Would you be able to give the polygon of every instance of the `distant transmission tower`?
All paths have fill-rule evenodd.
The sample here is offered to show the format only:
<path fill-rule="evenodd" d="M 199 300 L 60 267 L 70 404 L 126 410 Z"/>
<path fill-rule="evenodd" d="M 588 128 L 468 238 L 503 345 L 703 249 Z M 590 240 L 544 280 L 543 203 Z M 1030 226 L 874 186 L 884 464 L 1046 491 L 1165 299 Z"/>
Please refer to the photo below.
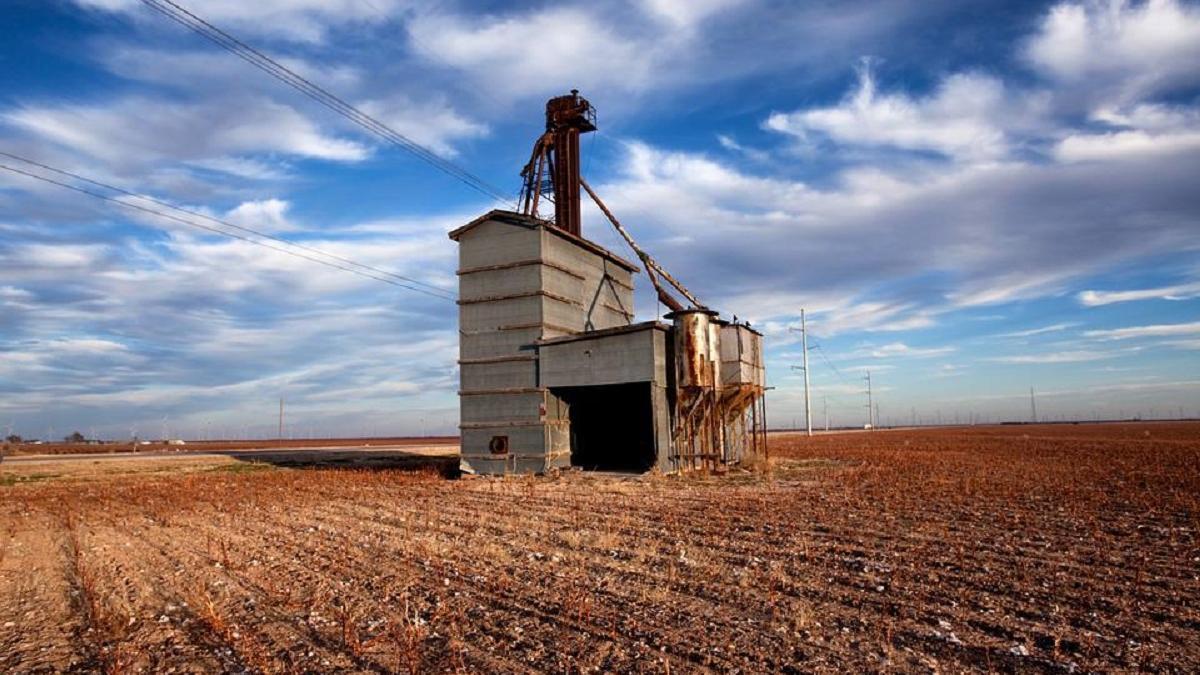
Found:
<path fill-rule="evenodd" d="M 876 425 L 875 413 L 875 409 L 873 401 L 873 395 L 870 371 L 868 370 L 865 375 L 865 381 L 866 379 L 868 401 L 867 405 L 869 416 L 869 428 L 873 431 Z"/>
<path fill-rule="evenodd" d="M 1031 423 L 1037 423 L 1038 420 L 1035 395 L 1033 386 L 1030 389 L 1031 418 Z"/>

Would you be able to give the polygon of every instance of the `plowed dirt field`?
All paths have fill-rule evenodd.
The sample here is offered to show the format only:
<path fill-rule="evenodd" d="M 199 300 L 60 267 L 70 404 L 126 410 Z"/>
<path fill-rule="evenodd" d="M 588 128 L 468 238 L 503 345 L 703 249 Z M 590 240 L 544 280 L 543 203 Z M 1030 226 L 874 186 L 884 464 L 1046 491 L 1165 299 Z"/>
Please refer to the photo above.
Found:
<path fill-rule="evenodd" d="M 0 484 L 0 672 L 537 672 L 1086 671 L 1143 670 L 1195 672 L 1200 653 L 1200 424 L 1149 423 L 969 428 L 772 437 L 772 466 L 764 473 L 679 477 L 566 474 L 535 478 L 446 478 L 439 469 L 282 468 L 238 462 L 201 471 Z"/>

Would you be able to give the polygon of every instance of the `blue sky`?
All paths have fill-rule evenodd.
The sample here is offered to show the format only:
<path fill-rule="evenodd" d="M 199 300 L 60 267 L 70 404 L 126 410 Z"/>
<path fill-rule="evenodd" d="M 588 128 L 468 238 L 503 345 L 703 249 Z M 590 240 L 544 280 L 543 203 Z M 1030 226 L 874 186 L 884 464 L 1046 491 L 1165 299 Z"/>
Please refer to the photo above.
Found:
<path fill-rule="evenodd" d="M 585 175 L 641 242 L 711 306 L 748 319 L 767 333 L 771 418 L 781 425 L 803 420 L 797 318 L 804 306 L 817 349 L 810 355 L 816 423 L 858 424 L 866 420 L 863 374 L 870 369 L 884 422 L 1026 419 L 1032 385 L 1043 418 L 1200 415 L 1200 6 L 1181 2 L 818 3 L 662 0 L 536 3 L 413 3 L 400 0 L 193 0 L 180 3 L 514 195 L 547 98 L 576 87 L 597 106 L 601 131 L 584 139 Z M 290 435 L 453 433 L 457 419 L 455 305 L 0 172 L 0 427 L 29 436 L 63 435 L 75 429 L 110 437 L 270 435 L 280 397 L 286 398 Z M 495 205 L 462 184 L 375 138 L 133 0 L 14 0 L 0 14 L 0 148 L 452 290 L 456 250 L 445 233 Z M 585 210 L 585 235 L 620 253 L 625 249 L 596 210 Z M 643 278 L 638 318 L 651 319 L 657 308 Z"/>

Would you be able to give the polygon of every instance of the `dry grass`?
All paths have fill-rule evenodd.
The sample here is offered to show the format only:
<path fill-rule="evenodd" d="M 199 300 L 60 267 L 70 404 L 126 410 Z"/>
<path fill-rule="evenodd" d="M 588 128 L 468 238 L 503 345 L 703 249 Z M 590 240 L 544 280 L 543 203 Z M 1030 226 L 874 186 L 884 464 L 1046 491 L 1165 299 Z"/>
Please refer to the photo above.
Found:
<path fill-rule="evenodd" d="M 0 672 L 99 670 L 468 672 L 734 670 L 1189 670 L 1200 658 L 1200 425 L 1143 424 L 1067 427 L 996 428 L 775 438 L 769 475 L 619 480 L 577 474 L 545 478 L 446 480 L 436 471 L 289 470 L 149 476 L 68 485 L 48 482 L 0 487 L 0 614 L 20 621 L 0 646 Z"/>

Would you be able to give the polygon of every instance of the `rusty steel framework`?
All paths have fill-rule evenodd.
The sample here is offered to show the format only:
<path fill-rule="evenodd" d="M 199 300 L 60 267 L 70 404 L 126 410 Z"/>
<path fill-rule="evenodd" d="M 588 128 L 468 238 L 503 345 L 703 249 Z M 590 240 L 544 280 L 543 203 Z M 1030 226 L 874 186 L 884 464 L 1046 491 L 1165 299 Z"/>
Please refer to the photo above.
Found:
<path fill-rule="evenodd" d="M 554 202 L 554 226 L 581 238 L 581 188 L 585 190 L 642 263 L 660 301 L 671 311 L 665 317 L 673 321 L 674 384 L 671 417 L 672 443 L 671 457 L 679 470 L 718 469 L 752 454 L 765 457 L 767 453 L 766 435 L 765 382 L 760 334 L 745 324 L 724 322 L 640 246 L 580 174 L 579 135 L 597 130 L 595 109 L 573 89 L 569 95 L 552 98 L 546 104 L 546 131 L 536 140 L 529 160 L 521 172 L 523 187 L 520 201 L 522 213 L 537 218 L 542 199 Z M 671 293 L 672 288 L 689 304 L 685 305 Z"/>
<path fill-rule="evenodd" d="M 761 335 L 744 325 L 720 321 L 713 310 L 693 308 L 672 312 L 666 316 L 674 321 L 675 399 L 673 414 L 673 451 L 676 465 L 685 470 L 715 470 L 751 455 L 766 457 L 765 385 L 761 349 Z"/>
<path fill-rule="evenodd" d="M 524 182 L 521 201 L 522 212 L 537 218 L 540 199 L 544 196 L 553 195 L 556 226 L 576 236 L 581 236 L 580 193 L 581 172 L 580 159 L 580 134 L 596 131 L 595 110 L 588 101 L 578 95 L 578 90 L 572 90 L 569 95 L 552 98 L 546 104 L 546 130 L 536 141 L 529 161 L 521 173 Z"/>

